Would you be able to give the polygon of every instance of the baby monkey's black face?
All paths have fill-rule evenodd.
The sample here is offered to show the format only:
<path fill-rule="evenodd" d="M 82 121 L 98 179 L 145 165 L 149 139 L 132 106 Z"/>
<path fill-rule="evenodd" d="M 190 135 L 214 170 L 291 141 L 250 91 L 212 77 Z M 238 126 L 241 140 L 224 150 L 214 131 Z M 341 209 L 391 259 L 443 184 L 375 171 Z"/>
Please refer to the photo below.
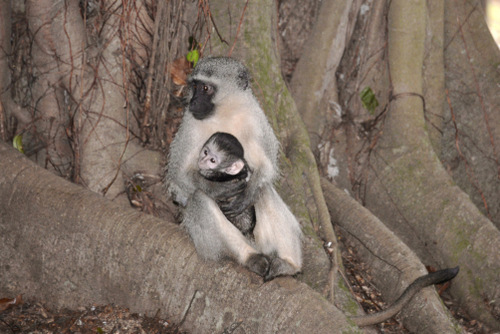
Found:
<path fill-rule="evenodd" d="M 193 115 L 195 119 L 200 120 L 206 119 L 214 113 L 214 105 L 212 100 L 216 92 L 216 88 L 212 85 L 198 80 L 193 80 L 191 83 L 192 97 L 189 103 L 189 110 Z"/>

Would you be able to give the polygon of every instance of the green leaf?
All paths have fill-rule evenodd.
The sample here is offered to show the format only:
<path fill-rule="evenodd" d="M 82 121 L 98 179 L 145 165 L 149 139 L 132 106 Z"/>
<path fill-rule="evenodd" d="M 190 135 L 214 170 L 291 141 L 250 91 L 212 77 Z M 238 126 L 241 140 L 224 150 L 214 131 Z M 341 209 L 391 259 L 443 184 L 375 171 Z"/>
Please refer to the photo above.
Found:
<path fill-rule="evenodd" d="M 18 135 L 16 135 L 13 139 L 13 147 L 19 151 L 24 154 L 24 152 L 22 140 L 22 135 L 20 134 Z"/>
<path fill-rule="evenodd" d="M 193 64 L 195 67 L 199 59 L 199 53 L 197 49 L 191 51 L 187 54 L 186 58 L 189 62 L 193 63 Z"/>
<path fill-rule="evenodd" d="M 375 95 L 370 87 L 366 87 L 361 91 L 360 95 L 361 101 L 364 108 L 367 109 L 370 114 L 373 115 L 376 107 L 380 105 Z"/>

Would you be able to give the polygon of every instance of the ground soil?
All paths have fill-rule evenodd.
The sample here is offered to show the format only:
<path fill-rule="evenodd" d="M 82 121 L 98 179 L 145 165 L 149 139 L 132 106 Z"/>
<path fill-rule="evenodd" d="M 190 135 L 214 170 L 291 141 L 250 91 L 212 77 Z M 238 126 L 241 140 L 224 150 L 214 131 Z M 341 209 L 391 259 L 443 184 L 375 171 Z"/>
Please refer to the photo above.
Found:
<path fill-rule="evenodd" d="M 179 330 L 176 325 L 167 320 L 154 317 L 148 317 L 130 312 L 124 308 L 111 305 L 83 307 L 78 310 L 51 310 L 43 306 L 42 302 L 29 302 L 16 305 L 0 313 L 0 333 L 29 333 L 38 334 L 57 333 L 106 334 L 111 333 L 130 334 L 134 333 L 169 334 L 175 334 L 186 333 Z"/>

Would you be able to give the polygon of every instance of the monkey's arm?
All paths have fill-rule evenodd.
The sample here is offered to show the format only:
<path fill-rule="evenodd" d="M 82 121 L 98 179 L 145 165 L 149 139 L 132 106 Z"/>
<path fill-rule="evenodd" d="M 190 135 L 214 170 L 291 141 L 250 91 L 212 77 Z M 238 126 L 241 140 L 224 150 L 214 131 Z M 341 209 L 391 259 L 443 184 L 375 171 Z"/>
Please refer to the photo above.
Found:
<path fill-rule="evenodd" d="M 246 178 L 247 173 L 244 173 L 236 175 L 226 174 L 228 173 L 218 171 L 210 170 L 200 170 L 199 173 L 207 180 L 217 182 L 226 182 L 236 180 L 242 180 Z"/>
<path fill-rule="evenodd" d="M 233 224 L 229 222 L 212 199 L 202 191 L 198 189 L 194 193 L 189 200 L 184 212 L 183 225 L 187 230 L 193 241 L 199 255 L 205 258 L 213 260 L 218 260 L 224 257 L 230 257 L 244 265 L 250 270 L 261 276 L 265 276 L 269 269 L 269 258 L 265 255 L 259 253 Z"/>
<path fill-rule="evenodd" d="M 218 181 L 213 181 L 204 177 L 204 176 L 194 170 L 191 175 L 193 182 L 196 188 L 201 190 L 207 195 L 213 199 L 217 201 L 225 201 L 237 197 L 242 196 L 247 186 L 247 182 L 244 179 L 240 180 L 235 180 L 222 182 Z"/>
<path fill-rule="evenodd" d="M 382 322 L 392 317 L 400 311 L 410 300 L 416 293 L 426 286 L 443 283 L 452 279 L 459 273 L 459 267 L 440 270 L 420 277 L 410 284 L 400 297 L 387 309 L 376 313 L 350 318 L 359 326 L 368 326 Z"/>

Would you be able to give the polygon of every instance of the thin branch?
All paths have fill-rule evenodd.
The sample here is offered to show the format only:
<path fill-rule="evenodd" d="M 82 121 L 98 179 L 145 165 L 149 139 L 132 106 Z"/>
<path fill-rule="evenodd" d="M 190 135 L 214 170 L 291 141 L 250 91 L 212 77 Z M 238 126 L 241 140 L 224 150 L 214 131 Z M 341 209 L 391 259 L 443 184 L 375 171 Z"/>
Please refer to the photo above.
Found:
<path fill-rule="evenodd" d="M 236 35 L 234 39 L 233 43 L 228 53 L 228 56 L 231 56 L 232 53 L 238 39 L 238 38 L 243 21 L 246 9 L 247 9 L 248 4 L 248 0 L 247 0 L 244 6 L 240 20 L 237 30 Z"/>

